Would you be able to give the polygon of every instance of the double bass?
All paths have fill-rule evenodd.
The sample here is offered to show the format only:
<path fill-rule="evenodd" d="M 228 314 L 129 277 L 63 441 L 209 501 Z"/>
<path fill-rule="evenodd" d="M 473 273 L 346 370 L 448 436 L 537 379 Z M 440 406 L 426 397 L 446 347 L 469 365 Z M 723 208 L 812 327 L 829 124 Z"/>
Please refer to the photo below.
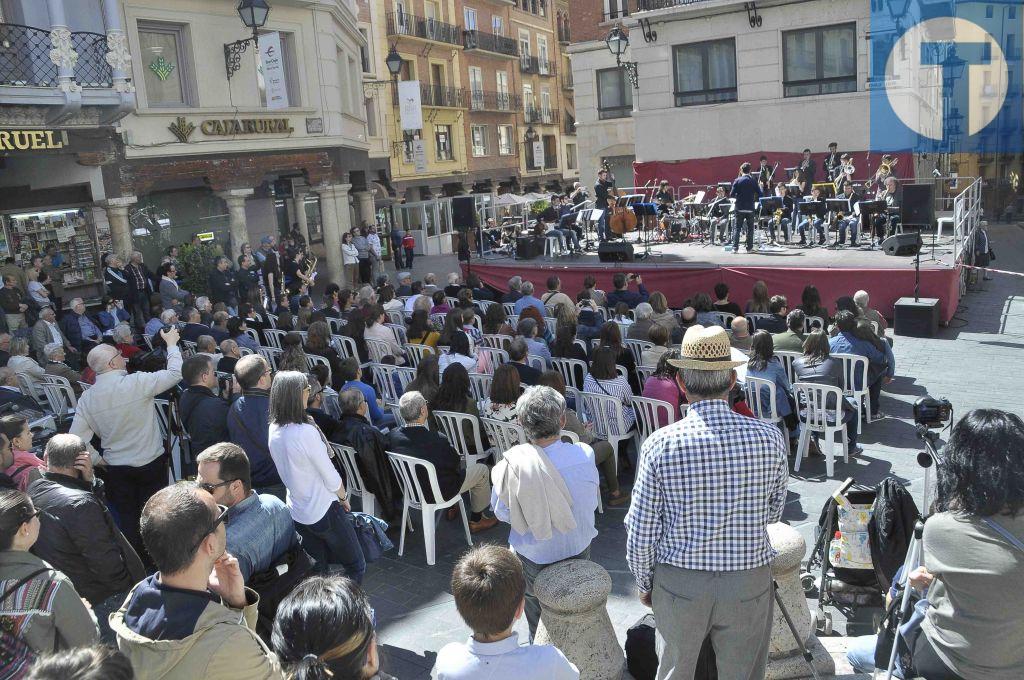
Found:
<path fill-rule="evenodd" d="M 625 192 L 616 189 L 614 185 L 608 189 L 609 197 L 609 207 L 608 228 L 610 232 L 620 236 L 636 230 L 638 221 L 632 208 L 618 205 L 618 198 L 625 195 Z M 610 177 L 614 179 L 607 161 L 602 164 L 602 168 L 607 171 Z"/>

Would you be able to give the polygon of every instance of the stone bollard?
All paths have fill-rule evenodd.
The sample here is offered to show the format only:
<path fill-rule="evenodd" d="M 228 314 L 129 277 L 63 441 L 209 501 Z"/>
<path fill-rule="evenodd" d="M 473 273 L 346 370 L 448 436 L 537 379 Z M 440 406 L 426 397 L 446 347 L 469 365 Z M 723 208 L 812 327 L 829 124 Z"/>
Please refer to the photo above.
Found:
<path fill-rule="evenodd" d="M 778 586 L 778 592 L 807 648 L 813 654 L 815 667 L 822 675 L 834 673 L 834 662 L 830 655 L 818 642 L 803 589 L 799 579 L 801 563 L 807 545 L 798 531 L 786 524 L 777 523 L 768 526 L 769 539 L 778 554 L 771 564 L 772 575 Z M 797 643 L 776 601 L 774 608 L 766 680 L 781 680 L 795 678 L 811 677 L 810 669 L 800 653 Z"/>
<path fill-rule="evenodd" d="M 534 584 L 534 591 L 543 609 L 535 638 L 536 644 L 554 644 L 579 669 L 581 680 L 618 680 L 623 677 L 625 659 L 607 611 L 607 603 L 613 582 L 606 570 L 594 562 L 583 560 L 569 560 L 552 565 L 539 573 Z"/>

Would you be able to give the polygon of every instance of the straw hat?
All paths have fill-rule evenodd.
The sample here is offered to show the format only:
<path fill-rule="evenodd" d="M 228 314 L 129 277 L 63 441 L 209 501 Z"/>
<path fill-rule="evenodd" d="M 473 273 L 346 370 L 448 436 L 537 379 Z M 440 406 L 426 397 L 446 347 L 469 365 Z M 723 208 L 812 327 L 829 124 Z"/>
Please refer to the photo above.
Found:
<path fill-rule="evenodd" d="M 745 364 L 746 360 L 734 361 L 731 357 L 731 348 L 728 335 L 722 327 L 718 326 L 704 327 L 700 325 L 694 325 L 687 330 L 680 347 L 681 358 L 667 361 L 672 365 L 679 368 L 687 369 L 713 371 L 731 369 Z"/>

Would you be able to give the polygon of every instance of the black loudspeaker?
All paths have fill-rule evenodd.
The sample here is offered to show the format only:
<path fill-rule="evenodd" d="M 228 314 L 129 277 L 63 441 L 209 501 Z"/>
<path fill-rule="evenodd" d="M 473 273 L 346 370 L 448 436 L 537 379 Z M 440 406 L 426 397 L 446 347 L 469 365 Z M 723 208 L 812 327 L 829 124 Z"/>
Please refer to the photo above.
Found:
<path fill-rule="evenodd" d="M 930 228 L 935 224 L 934 205 L 934 184 L 905 184 L 902 188 L 901 211 L 901 220 L 903 227 L 914 226 Z"/>
<path fill-rule="evenodd" d="M 599 245 L 598 252 L 600 262 L 634 262 L 634 250 L 632 244 L 625 242 L 604 242 Z"/>
<path fill-rule="evenodd" d="M 475 228 L 476 213 L 475 206 L 475 198 L 471 196 L 459 196 L 452 199 L 451 204 L 453 228 L 458 231 L 463 231 Z"/>
<path fill-rule="evenodd" d="M 905 297 L 897 300 L 894 309 L 894 323 L 893 330 L 895 335 L 914 337 L 934 337 L 938 331 L 940 306 L 938 299 L 924 298 L 915 301 L 914 297 Z"/>
<path fill-rule="evenodd" d="M 920 234 L 917 232 L 907 232 L 909 233 L 897 234 L 886 239 L 881 244 L 881 249 L 886 255 L 895 256 L 914 256 L 919 252 L 922 245 Z"/>
<path fill-rule="evenodd" d="M 537 258 L 543 253 L 544 237 L 537 237 L 527 236 L 516 238 L 516 259 L 521 260 L 531 260 Z"/>

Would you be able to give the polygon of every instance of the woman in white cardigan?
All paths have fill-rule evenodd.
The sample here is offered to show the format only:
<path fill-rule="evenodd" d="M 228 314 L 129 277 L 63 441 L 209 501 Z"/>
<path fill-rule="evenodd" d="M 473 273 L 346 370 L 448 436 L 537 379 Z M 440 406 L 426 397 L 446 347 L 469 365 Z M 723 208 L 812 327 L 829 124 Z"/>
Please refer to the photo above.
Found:
<path fill-rule="evenodd" d="M 342 248 L 344 276 L 344 280 L 352 285 L 353 290 L 358 289 L 359 285 L 359 275 L 358 266 L 359 262 L 358 251 L 353 242 L 352 232 L 348 232 L 343 235 Z"/>

